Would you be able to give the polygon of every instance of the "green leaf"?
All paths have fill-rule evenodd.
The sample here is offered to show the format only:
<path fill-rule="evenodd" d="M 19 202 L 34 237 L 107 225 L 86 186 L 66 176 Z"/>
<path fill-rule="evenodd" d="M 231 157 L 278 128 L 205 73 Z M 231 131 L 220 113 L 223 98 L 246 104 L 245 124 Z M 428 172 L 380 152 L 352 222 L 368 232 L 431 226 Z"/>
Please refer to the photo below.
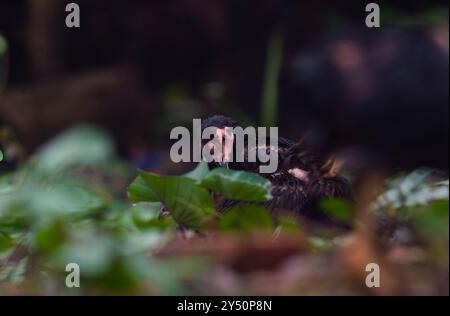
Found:
<path fill-rule="evenodd" d="M 206 215 L 214 212 L 214 202 L 208 191 L 197 184 L 195 180 L 189 178 L 176 176 L 160 176 L 152 173 L 140 172 L 141 177 L 153 192 L 157 195 L 159 200 L 170 213 L 174 220 L 178 223 L 193 229 L 202 230 L 203 219 Z"/>
<path fill-rule="evenodd" d="M 114 146 L 110 137 L 101 129 L 91 126 L 78 126 L 67 131 L 54 138 L 40 149 L 37 156 L 37 166 L 39 170 L 50 172 L 58 171 L 73 167 L 90 165 L 106 161 L 112 157 L 114 152 Z"/>
<path fill-rule="evenodd" d="M 152 190 L 143 179 L 140 175 L 130 184 L 128 188 L 129 198 L 131 202 L 159 202 L 160 200 L 158 196 Z M 209 170 L 208 166 L 206 162 L 200 162 L 195 169 L 185 174 L 184 177 L 189 178 L 195 180 L 200 180 L 204 178 L 204 176 L 208 174 Z"/>
<path fill-rule="evenodd" d="M 10 249 L 14 244 L 14 243 L 11 237 L 7 234 L 3 232 L 0 232 L 0 252 L 3 252 Z"/>
<path fill-rule="evenodd" d="M 201 180 L 209 173 L 209 169 L 208 165 L 205 161 L 201 161 L 196 167 L 195 169 L 185 174 L 184 176 L 195 180 Z"/>
<path fill-rule="evenodd" d="M 61 268 L 65 267 L 69 263 L 76 263 L 80 266 L 80 270 L 83 275 L 89 277 L 97 277 L 105 273 L 114 262 L 114 243 L 111 236 L 103 235 L 87 230 L 80 230 L 79 235 L 84 234 L 84 236 L 78 236 L 67 242 L 57 249 L 53 257 L 54 262 Z"/>
<path fill-rule="evenodd" d="M 66 239 L 66 234 L 64 230 L 64 227 L 60 221 L 55 221 L 49 224 L 43 225 L 37 230 L 34 236 L 35 240 L 35 245 L 37 249 L 43 252 L 50 252 L 54 250 L 63 245 Z"/>
<path fill-rule="evenodd" d="M 328 198 L 320 201 L 319 206 L 327 215 L 334 219 L 348 222 L 352 220 L 354 214 L 353 210 L 353 206 L 351 202 L 345 199 L 339 198 Z"/>
<path fill-rule="evenodd" d="M 234 231 L 247 232 L 255 230 L 271 230 L 274 228 L 274 224 L 269 212 L 266 208 L 255 205 L 247 204 L 245 205 L 240 205 L 232 208 L 225 213 L 224 213 L 219 222 L 219 229 L 226 231 Z"/>
<path fill-rule="evenodd" d="M 242 171 L 236 171 L 224 168 L 216 168 L 207 174 L 200 183 L 200 185 L 210 190 L 220 193 L 225 198 L 234 200 L 253 201 L 266 201 L 271 198 L 270 187 L 271 186 L 270 181 L 256 174 Z"/>
<path fill-rule="evenodd" d="M 436 200 L 425 206 L 417 207 L 414 210 L 415 215 L 413 216 L 412 223 L 416 231 L 425 239 L 435 242 L 441 242 L 448 241 L 449 235 L 449 201 L 448 200 Z"/>
<path fill-rule="evenodd" d="M 111 234 L 106 230 L 99 229 L 96 223 L 91 221 L 84 221 L 77 223 L 73 223 L 65 226 L 65 233 L 64 242 L 53 251 L 44 257 L 49 267 L 63 272 L 68 263 L 75 263 L 79 265 L 82 276 L 88 278 L 99 277 L 105 273 L 118 258 L 119 250 L 126 250 L 127 247 L 122 244 L 122 240 Z"/>
<path fill-rule="evenodd" d="M 286 217 L 287 216 L 283 217 L 277 218 L 277 224 L 282 230 L 282 231 L 290 233 L 298 233 L 300 230 L 299 224 L 292 218 Z"/>
<path fill-rule="evenodd" d="M 139 203 L 132 208 L 132 218 L 135 225 L 140 229 L 156 229 L 163 230 L 172 228 L 174 225 L 172 218 L 159 218 L 159 212 L 161 207 L 161 203 Z"/>
<path fill-rule="evenodd" d="M 142 177 L 142 176 L 138 175 L 135 179 L 130 185 L 128 188 L 128 192 L 129 198 L 131 202 L 158 202 L 159 200 L 158 196 L 151 190 Z"/>
<path fill-rule="evenodd" d="M 105 203 L 100 195 L 80 182 L 69 180 L 55 181 L 48 185 L 35 185 L 31 182 L 22 188 L 22 195 L 28 198 L 30 208 L 38 220 L 48 219 L 50 217 L 55 217 L 68 219 L 68 216 L 72 216 L 72 218 L 84 216 L 91 213 L 95 213 L 105 207 Z"/>

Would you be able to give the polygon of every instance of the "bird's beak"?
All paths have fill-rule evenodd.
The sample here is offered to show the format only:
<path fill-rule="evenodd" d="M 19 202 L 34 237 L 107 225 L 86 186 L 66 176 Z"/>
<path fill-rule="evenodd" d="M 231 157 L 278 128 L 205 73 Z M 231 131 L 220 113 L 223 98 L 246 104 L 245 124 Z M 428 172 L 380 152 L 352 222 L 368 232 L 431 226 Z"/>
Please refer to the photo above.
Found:
<path fill-rule="evenodd" d="M 234 135 L 229 127 L 225 127 L 224 129 L 218 129 L 217 133 L 218 137 L 220 140 L 221 151 L 222 157 L 221 161 L 219 162 L 219 166 L 227 168 L 229 167 L 229 162 L 232 158 L 233 149 Z"/>

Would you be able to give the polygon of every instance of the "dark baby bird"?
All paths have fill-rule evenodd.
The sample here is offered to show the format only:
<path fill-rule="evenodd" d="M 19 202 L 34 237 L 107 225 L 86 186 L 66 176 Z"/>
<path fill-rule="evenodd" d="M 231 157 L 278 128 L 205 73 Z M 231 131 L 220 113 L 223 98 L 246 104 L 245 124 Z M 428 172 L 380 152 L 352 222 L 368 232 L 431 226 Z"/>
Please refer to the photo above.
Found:
<path fill-rule="evenodd" d="M 316 206 L 321 199 L 337 197 L 353 200 L 351 186 L 346 179 L 340 175 L 333 160 L 315 153 L 307 144 L 305 140 L 297 142 L 284 138 L 278 137 L 278 169 L 272 173 L 259 173 L 260 162 L 248 162 L 244 158 L 244 162 L 230 162 L 225 165 L 231 169 L 247 171 L 257 173 L 271 182 L 272 186 L 272 198 L 264 204 L 272 213 L 287 212 L 291 214 L 304 216 L 308 218 L 323 221 L 330 221 L 327 215 Z M 216 115 L 202 121 L 202 130 L 214 126 L 219 130 L 228 127 L 236 127 L 240 124 L 232 118 Z M 228 200 L 219 200 L 217 209 L 222 212 L 243 202 Z M 208 167 L 215 168 L 224 165 L 213 161 Z M 244 152 L 251 150 L 246 141 Z M 272 149 L 267 146 L 267 151 Z"/>

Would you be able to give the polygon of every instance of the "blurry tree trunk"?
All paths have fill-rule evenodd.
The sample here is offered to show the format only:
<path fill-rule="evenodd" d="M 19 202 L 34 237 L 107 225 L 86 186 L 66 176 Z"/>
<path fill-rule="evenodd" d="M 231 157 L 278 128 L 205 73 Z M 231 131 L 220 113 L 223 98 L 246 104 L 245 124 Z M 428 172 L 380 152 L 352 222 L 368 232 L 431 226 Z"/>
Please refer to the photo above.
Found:
<path fill-rule="evenodd" d="M 60 0 L 28 0 L 28 27 L 27 31 L 28 43 L 28 55 L 30 59 L 31 72 L 34 77 L 48 76 L 60 70 L 62 65 L 60 60 L 58 35 L 65 26 L 63 17 L 64 9 Z"/>

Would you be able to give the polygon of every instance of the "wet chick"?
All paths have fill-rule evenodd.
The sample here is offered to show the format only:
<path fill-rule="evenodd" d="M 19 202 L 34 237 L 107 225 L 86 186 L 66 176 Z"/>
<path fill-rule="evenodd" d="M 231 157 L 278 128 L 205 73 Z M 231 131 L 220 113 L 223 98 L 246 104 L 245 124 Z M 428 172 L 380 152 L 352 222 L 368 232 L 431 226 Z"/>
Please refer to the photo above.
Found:
<path fill-rule="evenodd" d="M 339 197 L 351 200 L 352 194 L 350 186 L 347 180 L 339 174 L 339 169 L 334 161 L 318 154 L 308 147 L 305 141 L 295 142 L 285 138 L 279 137 L 277 150 L 278 160 L 278 169 L 272 173 L 259 173 L 260 161 L 250 162 L 246 160 L 242 162 L 227 162 L 226 164 L 214 162 L 210 163 L 210 168 L 225 166 L 231 169 L 247 171 L 257 173 L 271 182 L 272 186 L 272 198 L 263 204 L 274 213 L 281 211 L 303 216 L 313 219 L 325 221 L 331 220 L 317 207 L 318 202 L 325 198 Z M 214 126 L 218 128 L 218 133 L 225 135 L 220 130 L 226 127 L 240 126 L 236 120 L 222 116 L 214 116 L 203 121 L 202 130 L 207 127 Z M 218 211 L 222 212 L 245 202 L 228 200 L 218 200 Z M 248 157 L 248 152 L 256 149 L 245 146 L 246 153 L 244 157 Z M 273 150 L 267 145 L 267 151 Z M 230 152 L 224 148 L 223 153 Z"/>

